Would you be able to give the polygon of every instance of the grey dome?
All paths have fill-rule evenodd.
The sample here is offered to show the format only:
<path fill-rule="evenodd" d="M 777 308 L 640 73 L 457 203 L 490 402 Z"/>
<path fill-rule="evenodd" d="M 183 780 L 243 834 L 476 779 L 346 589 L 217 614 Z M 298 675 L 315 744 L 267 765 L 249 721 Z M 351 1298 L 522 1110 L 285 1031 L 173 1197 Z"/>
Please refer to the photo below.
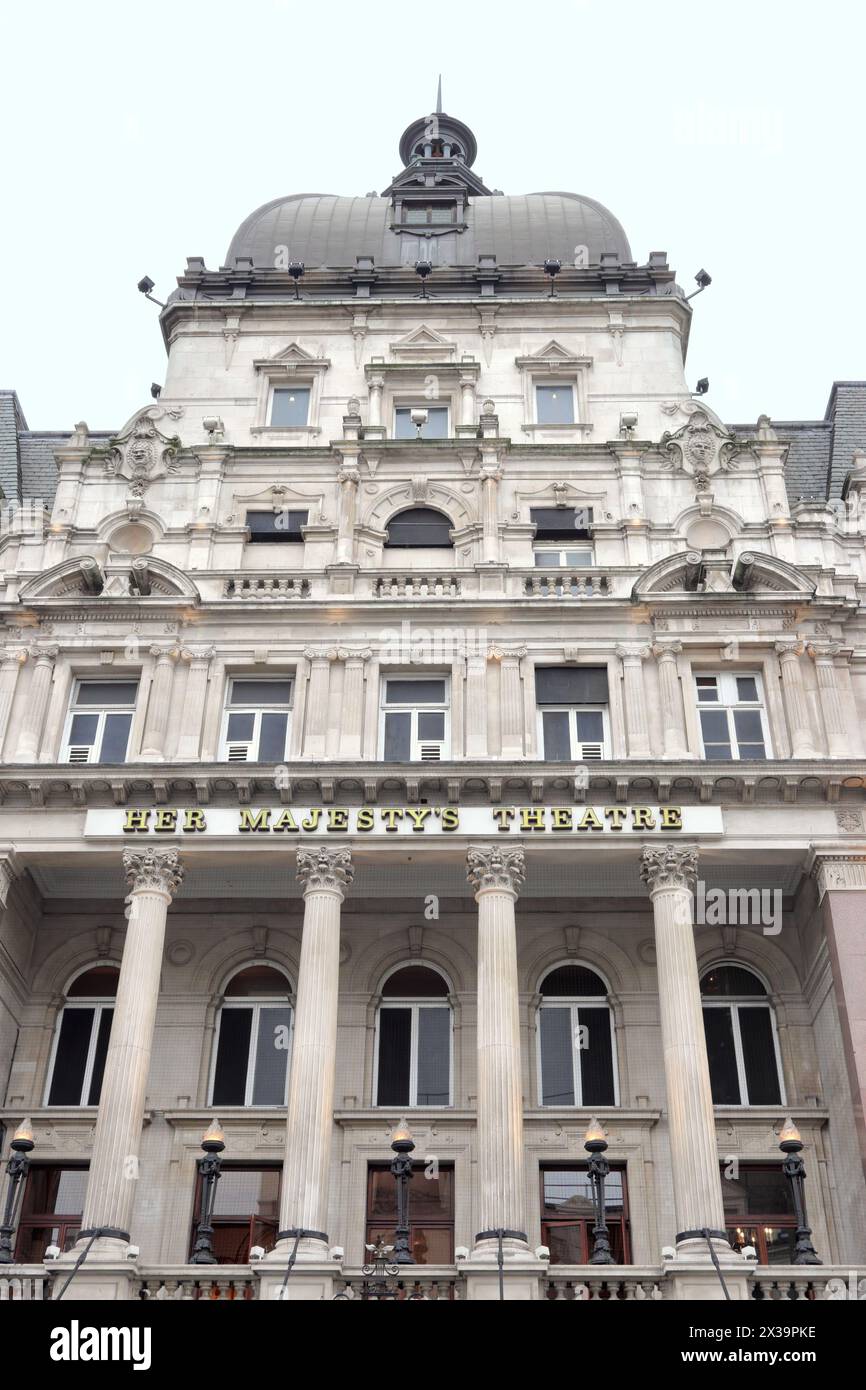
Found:
<path fill-rule="evenodd" d="M 602 252 L 615 252 L 622 263 L 632 262 L 630 247 L 622 226 L 606 208 L 589 198 L 561 191 L 515 196 L 471 196 L 465 213 L 466 229 L 428 237 L 391 230 L 393 211 L 391 198 L 306 194 L 281 197 L 257 209 L 242 223 L 231 242 L 225 263 L 231 267 L 237 257 L 251 258 L 257 268 L 274 268 L 280 247 L 287 247 L 289 258 L 301 261 L 309 268 L 353 268 L 357 256 L 372 256 L 377 267 L 409 265 L 421 257 L 439 265 L 474 266 L 479 255 L 495 255 L 499 265 L 540 265 L 546 257 L 557 257 L 566 265 L 573 264 L 576 246 L 587 247 L 589 264 L 599 264 Z"/>

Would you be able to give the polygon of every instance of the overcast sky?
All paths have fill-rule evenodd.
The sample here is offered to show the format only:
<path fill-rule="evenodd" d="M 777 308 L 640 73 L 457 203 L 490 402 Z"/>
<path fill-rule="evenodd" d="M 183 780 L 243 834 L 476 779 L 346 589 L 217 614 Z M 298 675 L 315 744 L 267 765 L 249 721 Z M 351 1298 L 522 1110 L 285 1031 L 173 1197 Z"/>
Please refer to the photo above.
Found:
<path fill-rule="evenodd" d="M 359 195 L 385 187 L 400 166 L 396 148 L 403 128 L 434 105 L 437 72 L 443 69 L 444 109 L 469 124 L 479 140 L 476 169 L 489 185 L 513 194 L 568 189 L 607 204 L 623 224 L 638 262 L 662 248 L 688 289 L 702 266 L 714 282 L 697 300 L 687 368 L 689 382 L 710 377 L 709 403 L 728 422 L 822 417 L 833 379 L 866 378 L 864 242 L 864 5 L 858 0 L 679 3 L 675 0 L 548 0 L 544 5 L 485 0 L 369 4 L 288 0 L 168 0 L 9 4 L 2 20 L 4 57 L 0 107 L 4 136 L 0 184 L 0 387 L 15 387 L 31 429 L 63 429 L 84 418 L 93 429 L 119 428 L 165 374 L 156 308 L 135 291 L 138 278 L 149 273 L 164 299 L 191 254 L 218 268 L 236 227 L 254 208 L 279 195 L 301 192 Z"/>

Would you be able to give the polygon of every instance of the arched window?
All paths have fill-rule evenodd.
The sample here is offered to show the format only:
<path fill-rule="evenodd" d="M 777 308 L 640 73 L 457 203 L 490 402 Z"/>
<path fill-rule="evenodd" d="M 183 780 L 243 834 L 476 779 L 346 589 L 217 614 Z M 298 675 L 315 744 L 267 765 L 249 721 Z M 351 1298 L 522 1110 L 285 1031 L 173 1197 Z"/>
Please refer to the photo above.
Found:
<path fill-rule="evenodd" d="M 618 1104 L 612 1015 L 607 1000 L 608 989 L 603 980 L 586 965 L 566 964 L 551 970 L 541 983 L 542 1002 L 539 1009 L 538 1046 L 541 1104 L 547 1106 L 610 1106 Z"/>
<path fill-rule="evenodd" d="M 268 964 L 253 964 L 237 972 L 227 984 L 218 1020 L 210 1101 L 213 1106 L 284 1106 L 287 1098 L 288 1069 L 292 1024 L 289 981 L 281 971 Z"/>
<path fill-rule="evenodd" d="M 73 980 L 66 993 L 66 1002 L 58 1020 L 50 1068 L 47 1105 L 96 1106 L 99 1101 L 120 970 L 115 965 L 101 964 L 84 971 Z"/>
<path fill-rule="evenodd" d="M 772 1105 L 784 1102 L 774 1015 L 764 984 L 754 973 L 736 964 L 720 963 L 705 973 L 701 981 L 704 1022 L 713 1100 L 716 1105 Z"/>
<path fill-rule="evenodd" d="M 414 964 L 399 968 L 389 975 L 382 987 L 376 1041 L 374 1104 L 381 1106 L 447 1106 L 451 1104 L 451 1048 L 452 1026 L 448 981 L 437 971 L 425 965 Z"/>
<path fill-rule="evenodd" d="M 413 508 L 402 511 L 392 518 L 387 527 L 386 547 L 413 548 L 452 547 L 451 530 L 451 521 L 443 513 L 429 508 Z"/>

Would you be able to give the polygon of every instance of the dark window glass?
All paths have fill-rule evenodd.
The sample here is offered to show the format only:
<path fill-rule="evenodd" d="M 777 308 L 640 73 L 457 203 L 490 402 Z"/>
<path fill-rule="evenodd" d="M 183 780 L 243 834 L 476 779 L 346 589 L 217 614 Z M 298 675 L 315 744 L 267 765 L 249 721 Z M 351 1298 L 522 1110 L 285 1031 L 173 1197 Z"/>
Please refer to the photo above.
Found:
<path fill-rule="evenodd" d="M 441 712 L 418 712 L 418 739 L 443 740 L 445 733 L 445 713 Z"/>
<path fill-rule="evenodd" d="M 750 971 L 734 965 L 721 964 L 712 967 L 701 979 L 700 986 L 702 994 L 709 997 L 752 996 L 766 996 L 766 990 L 761 980 Z"/>
<path fill-rule="evenodd" d="M 225 990 L 226 997 L 249 997 L 288 996 L 290 989 L 288 980 L 276 969 L 263 965 L 253 965 L 245 968 L 234 975 Z"/>
<path fill-rule="evenodd" d="M 741 758 L 765 758 L 765 751 L 763 733 L 760 714 L 757 710 L 734 710 L 733 715 L 738 745 Z"/>
<path fill-rule="evenodd" d="M 589 539 L 593 515 L 591 507 L 578 509 L 565 507 L 559 508 L 530 508 L 530 522 L 536 526 L 535 541 L 547 540 L 560 541 L 565 545 L 578 539 Z"/>
<path fill-rule="evenodd" d="M 584 1106 L 614 1105 L 615 1098 L 610 1014 L 607 1008 L 594 1008 L 581 1006 L 577 1012 L 581 1032 L 580 1064 L 581 1072 L 582 1102 Z"/>
<path fill-rule="evenodd" d="M 424 1165 L 416 1160 L 409 1190 L 410 1225 L 409 1242 L 416 1264 L 451 1264 L 454 1257 L 454 1174 L 452 1165 L 440 1164 L 436 1177 L 425 1177 Z M 380 1237 L 388 1244 L 393 1244 L 396 1213 L 396 1196 L 395 1181 L 387 1165 L 370 1165 L 368 1171 L 366 1240 L 372 1244 Z M 411 1278 L 411 1270 L 406 1270 L 407 1277 Z"/>
<path fill-rule="evenodd" d="M 64 1253 L 72 1249 L 78 1237 L 87 1183 L 87 1169 L 35 1164 L 27 1176 L 15 1252 L 16 1260 L 22 1263 L 41 1263 L 49 1245 L 57 1245 Z"/>
<path fill-rule="evenodd" d="M 95 714 L 74 714 L 71 723 L 69 741 L 70 745 L 79 746 L 92 746 L 96 739 L 99 715 Z"/>
<path fill-rule="evenodd" d="M 585 1264 L 592 1250 L 592 1231 L 595 1221 L 591 1184 L 585 1166 L 541 1168 L 542 1203 L 542 1241 L 551 1251 L 551 1264 Z M 626 1174 L 624 1168 L 613 1167 L 605 1184 L 606 1216 L 612 1253 L 616 1263 L 622 1264 L 630 1262 Z"/>
<path fill-rule="evenodd" d="M 281 542 L 302 543 L 304 539 L 301 528 L 307 526 L 309 514 L 307 510 L 282 510 L 277 512 L 269 511 L 247 511 L 246 516 L 246 524 L 250 532 L 250 542 Z"/>
<path fill-rule="evenodd" d="M 781 1097 L 770 1013 L 768 1007 L 747 1007 L 739 1006 L 738 1012 L 749 1105 L 780 1104 Z"/>
<path fill-rule="evenodd" d="M 67 998 L 112 998 L 116 996 L 119 972 L 116 966 L 104 965 L 85 971 L 74 980 L 67 991 Z"/>
<path fill-rule="evenodd" d="M 266 712 L 261 715 L 260 736 L 258 758 L 259 762 L 281 762 L 285 756 L 288 717 L 286 713 Z"/>
<path fill-rule="evenodd" d="M 713 677 L 697 677 L 696 682 L 699 702 L 717 702 L 718 698 L 717 678 Z"/>
<path fill-rule="evenodd" d="M 737 677 L 736 683 L 737 685 L 738 699 L 745 702 L 757 702 L 759 697 L 758 694 L 756 677 Z"/>
<path fill-rule="evenodd" d="M 68 1105 L 77 1106 L 82 1103 L 82 1092 L 95 1014 L 95 1010 L 91 1008 L 76 1007 L 64 1009 L 61 1021 L 48 1100 L 48 1105 Z"/>
<path fill-rule="evenodd" d="M 254 731 L 255 717 L 253 713 L 247 713 L 231 712 L 228 717 L 227 728 L 227 741 L 232 742 L 248 742 L 252 739 Z"/>
<path fill-rule="evenodd" d="M 409 680 L 389 679 L 386 683 L 386 704 L 409 704 L 414 705 L 444 703 L 445 697 L 445 680 Z"/>
<path fill-rule="evenodd" d="M 571 1106 L 575 1104 L 573 1073 L 573 1057 L 570 1007 L 554 1008 L 545 1007 L 539 1010 L 539 1021 L 541 1044 L 542 1104 L 554 1106 Z"/>
<path fill-rule="evenodd" d="M 257 706 L 290 704 L 292 696 L 292 684 L 291 680 L 279 681 L 234 680 L 232 684 L 231 701 L 232 705 L 253 705 Z"/>
<path fill-rule="evenodd" d="M 281 1172 L 277 1167 L 224 1166 L 216 1190 L 213 1219 L 213 1247 L 219 1264 L 242 1264 L 248 1262 L 250 1249 L 258 1244 L 268 1251 L 274 1248 L 278 1226 Z M 196 1184 L 194 1210 L 198 1214 L 201 1199 L 199 1178 Z M 192 1229 L 190 1249 L 194 1246 L 197 1233 L 197 1222 Z"/>
<path fill-rule="evenodd" d="M 213 1105 L 245 1105 L 248 1063 L 253 1011 L 249 1008 L 224 1008 L 220 1015 L 220 1027 L 213 1090 Z"/>
<path fill-rule="evenodd" d="M 576 716 L 577 732 L 577 737 L 580 743 L 603 743 L 604 730 L 603 725 L 603 714 L 599 711 L 591 712 L 578 712 Z"/>
<path fill-rule="evenodd" d="M 417 1105 L 448 1106 L 450 1099 L 450 1055 L 451 1009 L 440 1007 L 421 1007 L 418 1015 Z"/>
<path fill-rule="evenodd" d="M 113 1015 L 113 1009 L 103 1009 L 100 1016 L 97 1038 L 87 1104 L 95 1106 L 99 1103 Z"/>
<path fill-rule="evenodd" d="M 107 682 L 87 681 L 80 685 L 75 701 L 76 705 L 96 705 L 106 707 L 113 707 L 125 705 L 134 705 L 137 691 L 137 682 Z"/>
<path fill-rule="evenodd" d="M 571 760 L 570 718 L 567 711 L 544 711 L 542 715 L 543 755 L 545 761 L 558 762 L 566 762 Z"/>
<path fill-rule="evenodd" d="M 387 1007 L 379 1010 L 379 1044 L 377 1098 L 377 1105 L 408 1105 L 410 1100 L 410 1057 L 412 1012 L 409 1008 Z"/>
<path fill-rule="evenodd" d="M 713 1103 L 717 1105 L 739 1105 L 741 1101 L 735 1052 L 732 1021 L 730 1010 L 726 1008 L 704 1008 L 703 1013 Z"/>
<path fill-rule="evenodd" d="M 310 388 L 276 388 L 273 393 L 271 424 L 275 426 L 292 427 L 304 426 L 308 423 L 310 396 Z"/>
<path fill-rule="evenodd" d="M 255 1070 L 252 1099 L 253 1105 L 284 1105 L 286 1097 L 286 1081 L 289 1043 L 291 1026 L 291 1008 L 287 1005 L 261 1008 L 259 1013 Z"/>
<path fill-rule="evenodd" d="M 383 757 L 385 762 L 410 762 L 411 746 L 411 713 L 391 711 L 386 714 L 384 724 L 384 744 Z"/>
<path fill-rule="evenodd" d="M 575 667 L 557 666 L 553 667 L 536 667 L 536 700 L 539 705 L 606 705 L 608 701 L 607 667 Z"/>
<path fill-rule="evenodd" d="M 110 713 L 106 715 L 100 756 L 100 761 L 104 763 L 121 763 L 125 761 L 132 718 L 132 713 Z"/>
<path fill-rule="evenodd" d="M 536 386 L 537 422 L 543 424 L 569 424 L 574 422 L 574 406 L 573 391 L 570 386 Z"/>
<path fill-rule="evenodd" d="M 541 994 L 546 997 L 582 998 L 587 997 L 606 997 L 607 989 L 600 977 L 585 966 L 573 965 L 565 965 L 552 970 L 543 980 L 540 989 Z"/>
<path fill-rule="evenodd" d="M 419 409 L 426 409 L 428 413 L 427 422 L 422 426 L 421 439 L 444 438 L 448 437 L 448 407 L 419 406 Z M 417 439 L 417 428 L 411 419 L 411 412 L 416 407 L 399 407 L 395 413 L 395 438 L 410 439 Z"/>
<path fill-rule="evenodd" d="M 388 523 L 385 545 L 389 547 L 413 548 L 452 547 L 450 519 L 441 513 L 429 508 L 412 508 L 398 514 Z"/>
<path fill-rule="evenodd" d="M 759 1263 L 764 1265 L 789 1264 L 793 1261 L 795 1245 L 795 1217 L 789 1184 L 777 1166 L 740 1165 L 736 1178 L 728 1177 L 726 1167 L 722 1164 L 722 1185 L 725 1219 L 729 1239 L 734 1249 L 741 1250 L 748 1244 L 756 1249 Z"/>
<path fill-rule="evenodd" d="M 447 996 L 448 986 L 444 978 L 435 971 L 422 966 L 413 965 L 396 971 L 386 981 L 382 989 L 382 997 L 410 999 Z"/>

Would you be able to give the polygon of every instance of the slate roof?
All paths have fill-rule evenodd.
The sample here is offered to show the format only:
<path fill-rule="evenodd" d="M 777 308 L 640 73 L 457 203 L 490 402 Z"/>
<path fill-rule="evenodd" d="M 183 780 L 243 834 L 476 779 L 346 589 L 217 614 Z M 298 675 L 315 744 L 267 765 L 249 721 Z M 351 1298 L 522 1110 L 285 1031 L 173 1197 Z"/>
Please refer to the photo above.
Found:
<path fill-rule="evenodd" d="M 772 420 L 772 426 L 781 438 L 791 440 L 786 465 L 786 484 L 790 503 L 794 503 L 801 498 L 835 499 L 840 497 L 845 477 L 852 467 L 853 455 L 856 449 L 866 450 L 866 381 L 838 381 L 833 384 L 824 419 L 816 421 Z M 754 425 L 730 425 L 734 434 L 754 434 Z"/>

